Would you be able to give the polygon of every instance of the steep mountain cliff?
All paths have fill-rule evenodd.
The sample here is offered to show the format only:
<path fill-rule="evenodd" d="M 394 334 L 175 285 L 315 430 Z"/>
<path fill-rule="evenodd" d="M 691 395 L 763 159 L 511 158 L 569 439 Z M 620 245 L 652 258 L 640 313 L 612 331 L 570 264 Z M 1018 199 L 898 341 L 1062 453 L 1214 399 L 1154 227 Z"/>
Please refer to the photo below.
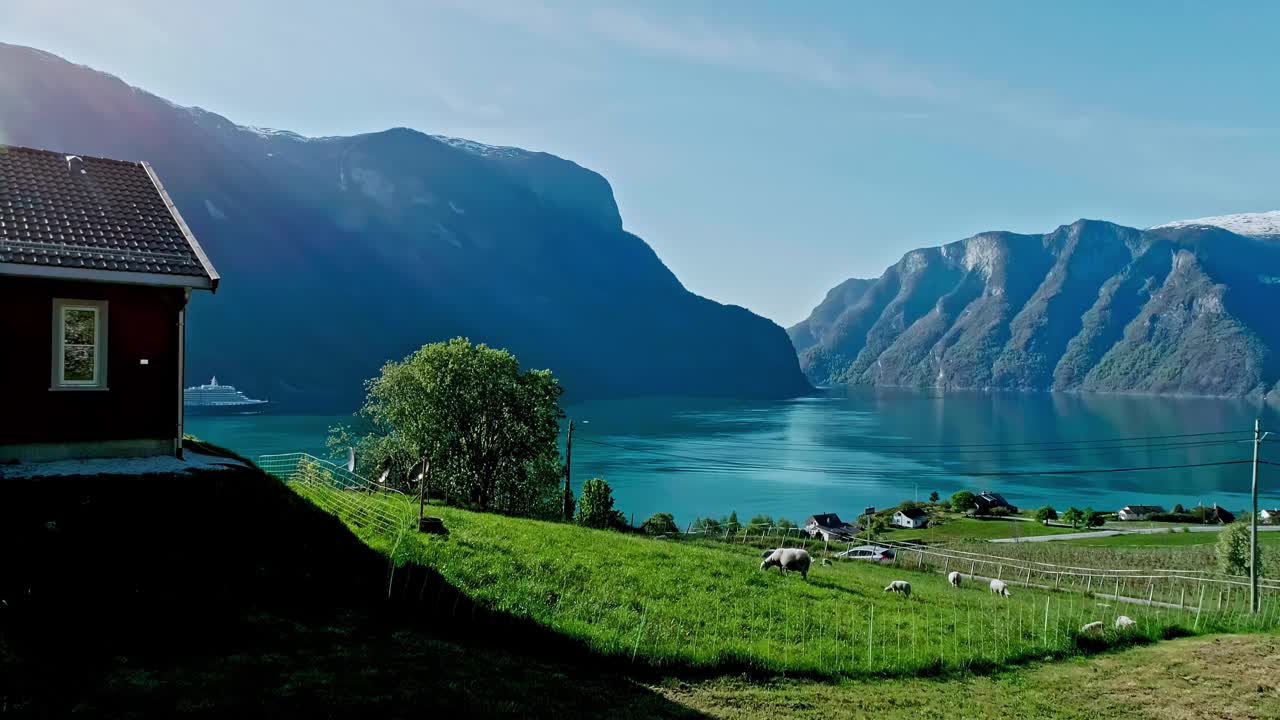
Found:
<path fill-rule="evenodd" d="M 805 321 L 789 330 L 809 379 L 818 384 L 864 384 L 979 389 L 1081 390 L 1243 396 L 1280 389 L 1280 318 L 1275 312 L 1280 306 L 1280 213 L 1261 213 L 1177 222 L 1144 231 L 1085 219 L 1040 236 L 993 231 L 939 247 L 911 251 L 880 278 L 845 294 L 839 286 Z"/>
<path fill-rule="evenodd" d="M 551 155 L 398 129 L 350 137 L 307 138 L 293 133 L 244 127 L 203 109 L 180 107 L 106 75 L 36 50 L 0 44 L 0 143 L 151 162 L 224 279 L 216 297 L 196 295 L 190 315 L 188 379 L 215 374 L 255 396 L 265 396 L 297 409 L 348 410 L 361 398 L 362 380 L 425 342 L 461 335 L 513 350 L 526 366 L 552 368 L 575 398 L 655 394 L 789 397 L 809 389 L 783 329 L 739 307 L 721 305 L 688 292 L 641 239 L 625 231 L 609 183 L 591 170 Z"/>

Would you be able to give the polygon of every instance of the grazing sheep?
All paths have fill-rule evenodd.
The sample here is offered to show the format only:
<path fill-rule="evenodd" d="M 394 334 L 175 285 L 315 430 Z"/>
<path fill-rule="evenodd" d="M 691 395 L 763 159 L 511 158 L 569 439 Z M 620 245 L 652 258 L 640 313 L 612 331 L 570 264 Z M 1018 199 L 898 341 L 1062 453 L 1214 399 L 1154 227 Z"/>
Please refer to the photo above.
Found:
<path fill-rule="evenodd" d="M 1137 623 L 1132 618 L 1122 615 L 1117 617 L 1114 623 L 1114 627 L 1118 630 L 1129 630 L 1135 627 Z"/>
<path fill-rule="evenodd" d="M 1101 621 L 1094 621 L 1085 625 L 1080 628 L 1080 635 L 1102 635 L 1104 628 L 1104 623 Z"/>
<path fill-rule="evenodd" d="M 784 576 L 789 571 L 798 571 L 806 580 L 811 561 L 809 554 L 803 549 L 777 548 L 760 565 L 760 570 L 766 570 L 771 567 L 778 567 Z"/>
<path fill-rule="evenodd" d="M 1007 583 L 1001 580 L 993 579 L 990 583 L 990 592 L 1007 598 L 1011 596 Z"/>
<path fill-rule="evenodd" d="M 884 588 L 884 592 L 891 592 L 903 595 L 908 598 L 910 598 L 912 590 L 909 582 L 902 580 L 896 580 L 891 582 L 888 586 Z"/>
<path fill-rule="evenodd" d="M 961 583 L 961 575 L 958 571 L 953 571 L 948 574 L 947 578 L 949 583 L 954 587 L 960 587 Z"/>

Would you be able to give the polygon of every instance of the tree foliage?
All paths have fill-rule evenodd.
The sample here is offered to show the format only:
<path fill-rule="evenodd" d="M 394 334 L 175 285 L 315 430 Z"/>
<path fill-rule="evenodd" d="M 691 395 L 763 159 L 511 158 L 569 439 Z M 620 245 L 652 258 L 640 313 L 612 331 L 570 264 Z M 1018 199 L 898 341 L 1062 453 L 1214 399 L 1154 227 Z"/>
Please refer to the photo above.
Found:
<path fill-rule="evenodd" d="M 1220 532 L 1216 548 L 1216 559 L 1219 572 L 1232 575 L 1249 575 L 1250 523 L 1237 521 L 1227 526 Z M 1262 548 L 1260 543 L 1256 560 L 1261 568 Z"/>
<path fill-rule="evenodd" d="M 642 523 L 641 528 L 646 534 L 651 535 L 674 534 L 680 532 L 672 514 L 663 512 L 659 512 L 654 514 Z"/>
<path fill-rule="evenodd" d="M 581 495 L 577 505 L 575 520 L 580 525 L 593 528 L 603 529 L 618 525 L 618 514 L 613 507 L 614 500 L 608 482 L 601 478 L 592 478 L 584 483 Z"/>
<path fill-rule="evenodd" d="M 1062 520 L 1068 524 L 1073 528 L 1079 527 L 1084 521 L 1085 517 L 1083 511 L 1075 507 L 1069 507 L 1062 515 Z"/>
<path fill-rule="evenodd" d="M 1046 505 L 1036 510 L 1034 517 L 1038 522 L 1045 523 L 1058 519 L 1058 514 L 1053 507 Z"/>
<path fill-rule="evenodd" d="M 362 470 L 369 475 L 379 475 L 386 469 L 398 483 L 413 482 L 409 471 L 426 457 L 431 461 L 430 492 L 475 509 L 549 518 L 562 513 L 563 499 L 558 487 L 562 469 L 557 444 L 562 388 L 549 370 L 521 371 L 514 355 L 457 337 L 452 341 L 428 344 L 400 361 L 385 363 L 379 376 L 366 382 L 367 397 L 359 413 L 370 431 L 357 439 L 344 428 L 333 431 L 330 446 L 349 442 L 357 447 Z"/>
<path fill-rule="evenodd" d="M 1105 522 L 1105 518 L 1104 514 L 1096 511 L 1090 507 L 1083 509 L 1081 519 L 1084 526 L 1089 527 L 1101 527 Z"/>
<path fill-rule="evenodd" d="M 940 498 L 939 494 L 936 490 L 931 492 L 929 498 L 929 502 L 934 503 L 938 503 Z"/>
<path fill-rule="evenodd" d="M 953 494 L 950 499 L 950 504 L 953 511 L 960 514 L 968 513 L 976 509 L 977 505 L 975 495 L 971 492 L 964 489 Z"/>
<path fill-rule="evenodd" d="M 729 535 L 734 535 L 740 531 L 741 525 L 736 514 L 736 511 L 731 511 L 725 523 Z"/>

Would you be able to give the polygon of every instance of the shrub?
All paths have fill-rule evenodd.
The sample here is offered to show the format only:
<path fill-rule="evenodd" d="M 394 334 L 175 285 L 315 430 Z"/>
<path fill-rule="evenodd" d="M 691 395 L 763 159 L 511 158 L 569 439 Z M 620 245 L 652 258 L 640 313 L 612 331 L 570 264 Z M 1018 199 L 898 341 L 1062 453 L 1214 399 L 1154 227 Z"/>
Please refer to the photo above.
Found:
<path fill-rule="evenodd" d="M 953 494 L 950 499 L 950 504 L 953 511 L 962 514 L 970 512 L 976 508 L 976 502 L 975 495 L 971 492 L 964 489 Z"/>
<path fill-rule="evenodd" d="M 726 521 L 725 525 L 729 535 L 735 535 L 741 530 L 741 525 L 736 514 L 736 511 L 731 511 Z"/>
<path fill-rule="evenodd" d="M 678 533 L 679 530 L 672 514 L 660 512 L 654 514 L 642 523 L 641 528 L 647 535 L 673 534 Z"/>
<path fill-rule="evenodd" d="M 773 518 L 765 514 L 757 514 L 751 518 L 748 524 L 748 529 L 755 531 L 761 531 L 767 528 L 771 528 L 774 524 Z"/>
<path fill-rule="evenodd" d="M 780 529 L 785 530 L 793 529 L 797 527 L 797 525 L 791 521 L 783 517 L 779 517 L 777 521 L 777 525 Z"/>
<path fill-rule="evenodd" d="M 1183 514 L 1186 512 L 1182 504 L 1179 503 L 1174 505 L 1172 509 L 1172 514 Z"/>
<path fill-rule="evenodd" d="M 1001 505 L 991 507 L 987 514 L 997 517 L 1006 517 L 1013 514 L 1009 507 Z"/>
<path fill-rule="evenodd" d="M 1034 516 L 1037 521 L 1044 523 L 1058 519 L 1058 514 L 1053 507 L 1046 505 L 1036 510 Z"/>
<path fill-rule="evenodd" d="M 608 528 L 616 523 L 616 516 L 613 507 L 613 498 L 608 484 L 603 478 L 593 478 L 584 483 L 581 495 L 577 504 L 576 521 L 579 525 L 600 529 Z"/>
<path fill-rule="evenodd" d="M 1087 527 L 1095 527 L 1102 526 L 1105 522 L 1105 514 L 1094 511 L 1091 507 L 1087 507 L 1082 513 L 1082 522 Z"/>
<path fill-rule="evenodd" d="M 1216 547 L 1216 559 L 1219 572 L 1234 575 L 1247 575 L 1249 571 L 1250 524 L 1244 522 L 1236 522 L 1229 525 L 1221 531 Z M 1262 548 L 1259 543 L 1256 561 L 1261 565 Z"/>

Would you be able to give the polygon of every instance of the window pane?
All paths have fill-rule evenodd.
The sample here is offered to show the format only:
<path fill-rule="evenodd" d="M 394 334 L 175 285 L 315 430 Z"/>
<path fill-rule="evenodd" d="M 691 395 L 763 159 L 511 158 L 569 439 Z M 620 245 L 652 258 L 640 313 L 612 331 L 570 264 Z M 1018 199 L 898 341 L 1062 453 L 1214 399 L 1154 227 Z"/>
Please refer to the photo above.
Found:
<path fill-rule="evenodd" d="M 81 309 L 67 309 L 64 313 L 64 344 L 91 345 L 96 344 L 95 337 L 96 314 L 93 310 Z"/>
<path fill-rule="evenodd" d="M 92 346 L 65 346 L 64 351 L 64 366 L 63 381 L 68 382 L 90 382 L 94 380 L 94 367 L 95 351 Z"/>

